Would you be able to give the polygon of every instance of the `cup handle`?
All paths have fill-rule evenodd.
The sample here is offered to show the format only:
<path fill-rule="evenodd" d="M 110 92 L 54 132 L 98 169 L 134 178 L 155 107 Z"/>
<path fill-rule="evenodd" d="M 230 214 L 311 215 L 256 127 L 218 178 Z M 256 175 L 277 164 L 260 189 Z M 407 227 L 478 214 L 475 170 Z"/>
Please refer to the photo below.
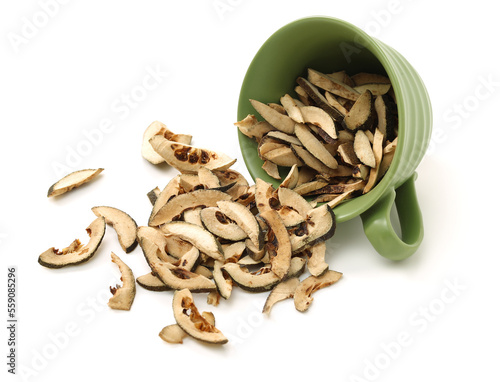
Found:
<path fill-rule="evenodd" d="M 369 209 L 361 215 L 364 230 L 367 237 L 373 246 L 380 255 L 392 260 L 402 260 L 412 255 L 418 248 L 422 241 L 424 232 L 422 216 L 418 202 L 415 187 L 416 173 L 414 173 L 406 182 L 396 189 L 392 188 Z M 395 232 L 390 219 L 390 212 L 394 201 L 396 206 L 401 228 L 401 239 Z"/>

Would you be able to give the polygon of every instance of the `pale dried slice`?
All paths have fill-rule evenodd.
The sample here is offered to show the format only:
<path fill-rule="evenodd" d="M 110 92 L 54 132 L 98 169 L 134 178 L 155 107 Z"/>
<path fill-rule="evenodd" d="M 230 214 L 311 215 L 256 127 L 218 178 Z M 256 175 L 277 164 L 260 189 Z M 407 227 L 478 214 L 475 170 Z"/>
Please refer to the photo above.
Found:
<path fill-rule="evenodd" d="M 354 146 L 354 150 L 357 156 L 362 163 L 372 168 L 375 168 L 376 164 L 374 155 L 369 138 L 364 131 L 360 130 L 355 134 Z"/>
<path fill-rule="evenodd" d="M 367 90 L 368 90 L 375 96 L 385 95 L 391 88 L 391 84 L 377 84 L 372 83 L 368 84 L 365 84 L 357 86 L 354 87 L 354 89 L 361 93 L 362 93 Z"/>
<path fill-rule="evenodd" d="M 268 175 L 273 178 L 279 180 L 281 179 L 281 175 L 280 177 L 278 166 L 274 163 L 266 160 L 262 166 L 261 166 Z"/>
<path fill-rule="evenodd" d="M 224 344 L 228 342 L 227 338 L 211 323 L 203 316 L 199 312 L 194 303 L 193 297 L 191 293 L 188 289 L 185 289 L 174 292 L 173 300 L 172 304 L 173 308 L 174 317 L 177 323 L 187 334 L 196 339 L 205 342 L 213 344 Z"/>
<path fill-rule="evenodd" d="M 274 197 L 275 190 L 271 184 L 259 178 L 255 179 L 255 196 L 256 206 L 259 212 L 261 213 L 272 208 L 270 204 L 270 199 Z"/>
<path fill-rule="evenodd" d="M 286 134 L 280 131 L 271 131 L 265 136 L 271 138 L 272 138 L 282 143 L 289 144 L 294 144 L 301 145 L 301 143 L 299 139 L 295 136 L 294 135 Z"/>
<path fill-rule="evenodd" d="M 304 251 L 308 258 L 307 264 L 307 268 L 311 275 L 318 277 L 325 273 L 329 267 L 328 263 L 325 261 L 326 251 L 326 242 L 321 242 L 316 244 L 309 248 Z"/>
<path fill-rule="evenodd" d="M 145 236 L 156 245 L 159 249 L 158 256 L 162 261 L 168 262 L 173 264 L 186 252 L 191 249 L 192 245 L 186 242 L 183 242 L 187 245 L 184 246 L 182 251 L 179 251 L 172 254 L 167 253 L 167 247 L 170 251 L 170 246 L 169 244 L 171 240 L 165 236 L 163 232 L 157 228 L 145 226 L 140 226 L 137 230 L 137 239 L 139 243 Z"/>
<path fill-rule="evenodd" d="M 256 218 L 250 210 L 243 205 L 239 203 L 231 201 L 219 201 L 217 204 L 223 214 L 236 223 L 246 234 L 252 242 L 259 250 L 262 249 L 264 242 L 264 234 Z"/>
<path fill-rule="evenodd" d="M 92 208 L 92 212 L 98 217 L 103 216 L 107 224 L 113 227 L 116 232 L 121 247 L 127 254 L 134 250 L 138 243 L 136 237 L 137 225 L 134 219 L 129 215 L 121 210 L 113 207 L 105 206 L 97 206 Z"/>
<path fill-rule="evenodd" d="M 216 290 L 215 283 L 206 277 L 186 270 L 178 267 L 170 263 L 161 260 L 158 255 L 160 251 L 157 245 L 145 236 L 140 242 L 140 245 L 144 253 L 146 259 L 154 274 L 167 286 L 171 289 L 177 290 L 187 288 L 194 292 L 208 292 Z"/>
<path fill-rule="evenodd" d="M 386 95 L 380 95 L 375 98 L 374 107 L 377 115 L 378 123 L 378 129 L 383 133 L 387 140 L 392 141 L 395 139 L 398 125 L 397 127 L 398 122 L 396 106 L 392 100 Z"/>
<path fill-rule="evenodd" d="M 328 185 L 328 182 L 323 180 L 312 180 L 312 181 L 305 183 L 302 184 L 298 186 L 293 189 L 294 192 L 300 195 L 305 195 L 318 189 L 322 188 L 327 185 Z"/>
<path fill-rule="evenodd" d="M 351 190 L 355 191 L 364 189 L 366 185 L 366 182 L 362 180 L 355 180 L 355 181 L 333 184 L 329 184 L 325 186 L 320 189 L 308 193 L 308 195 L 327 194 L 340 194 Z"/>
<path fill-rule="evenodd" d="M 86 245 L 82 245 L 79 239 L 74 240 L 68 247 L 59 250 L 54 247 L 50 248 L 39 256 L 38 261 L 40 265 L 50 268 L 61 268 L 67 266 L 81 264 L 91 259 L 95 254 L 101 243 L 105 233 L 106 227 L 105 219 L 102 217 L 98 217 L 85 229 L 90 238 Z"/>
<path fill-rule="evenodd" d="M 61 195 L 94 179 L 105 169 L 99 168 L 97 169 L 88 169 L 76 171 L 69 174 L 65 176 L 51 186 L 48 191 L 47 197 L 51 197 Z"/>
<path fill-rule="evenodd" d="M 297 187 L 305 183 L 307 183 L 313 180 L 318 173 L 313 169 L 307 166 L 304 166 L 299 168 L 299 173 L 298 180 L 296 186 Z"/>
<path fill-rule="evenodd" d="M 174 265 L 178 267 L 188 271 L 192 271 L 195 267 L 196 268 L 201 259 L 199 250 L 196 247 L 192 246 L 192 248 L 185 253 L 184 254 L 179 260 L 174 263 Z"/>
<path fill-rule="evenodd" d="M 274 127 L 269 124 L 268 122 L 264 121 L 259 122 L 255 116 L 250 114 L 242 120 L 235 123 L 234 124 L 240 131 L 242 133 L 250 138 L 255 139 L 258 143 L 262 137 L 270 131 L 274 130 Z"/>
<path fill-rule="evenodd" d="M 352 176 L 355 178 L 365 180 L 368 178 L 370 170 L 370 167 L 360 163 L 360 164 L 354 166 L 352 172 Z"/>
<path fill-rule="evenodd" d="M 278 188 L 278 198 L 281 205 L 291 208 L 299 214 L 302 218 L 306 219 L 308 215 L 312 208 L 308 201 L 298 193 L 294 190 L 286 188 Z"/>
<path fill-rule="evenodd" d="M 273 137 L 268 134 L 266 134 L 260 141 L 257 148 L 259 156 L 261 159 L 265 160 L 265 154 L 274 150 L 289 146 L 288 145 L 288 143 L 284 142 L 283 141 L 278 139 L 274 139 Z"/>
<path fill-rule="evenodd" d="M 180 173 L 178 175 L 172 178 L 158 196 L 153 206 L 152 211 L 149 218 L 149 223 L 151 226 L 151 221 L 156 218 L 154 217 L 162 207 L 171 199 L 179 194 L 181 190 L 180 183 Z"/>
<path fill-rule="evenodd" d="M 224 261 L 223 252 L 219 242 L 214 235 L 207 230 L 197 225 L 181 221 L 171 221 L 161 225 L 161 230 L 166 233 L 174 235 L 190 243 L 205 254 L 217 260 Z"/>
<path fill-rule="evenodd" d="M 267 298 L 262 312 L 266 314 L 270 314 L 271 309 L 276 303 L 284 300 L 293 297 L 296 289 L 300 283 L 299 277 L 294 277 L 282 282 L 281 282 L 273 288 Z"/>
<path fill-rule="evenodd" d="M 160 338 L 169 343 L 176 344 L 182 344 L 184 339 L 189 335 L 177 324 L 172 324 L 163 328 L 159 334 Z M 215 320 L 214 315 L 210 312 L 202 312 L 202 315 L 210 324 L 215 325 Z"/>
<path fill-rule="evenodd" d="M 324 204 L 311 210 L 306 219 L 306 227 L 298 227 L 298 229 L 293 232 L 290 238 L 293 253 L 297 253 L 301 252 L 305 249 L 320 242 L 325 241 L 332 237 L 335 232 L 336 224 L 335 215 L 328 204 Z"/>
<path fill-rule="evenodd" d="M 304 122 L 299 106 L 295 100 L 288 94 L 286 94 L 280 98 L 280 101 L 284 108 L 288 116 L 294 120 L 296 122 L 300 123 L 304 123 Z"/>
<path fill-rule="evenodd" d="M 270 161 L 280 166 L 286 167 L 290 167 L 294 165 L 300 166 L 304 165 L 301 159 L 296 156 L 294 151 L 288 146 L 284 146 L 267 152 L 266 154 L 262 155 L 263 159 Z M 301 146 L 295 145 L 293 145 L 299 147 Z"/>
<path fill-rule="evenodd" d="M 292 134 L 293 132 L 295 121 L 288 116 L 280 113 L 267 105 L 261 102 L 251 99 L 250 98 L 250 102 L 256 111 L 271 125 L 275 128 L 288 134 Z"/>
<path fill-rule="evenodd" d="M 136 281 L 138 285 L 139 285 L 144 288 L 151 291 L 167 291 L 172 289 L 166 285 L 157 277 L 151 272 L 144 275 L 137 277 Z"/>
<path fill-rule="evenodd" d="M 290 169 L 287 175 L 284 180 L 283 180 L 279 186 L 279 188 L 288 188 L 293 189 L 297 184 L 299 180 L 299 170 L 297 165 L 293 165 Z"/>
<path fill-rule="evenodd" d="M 385 145 L 384 149 L 383 150 L 383 156 L 392 152 L 393 154 L 395 151 L 397 146 L 398 138 L 396 137 L 393 141 Z"/>
<path fill-rule="evenodd" d="M 169 199 L 169 201 L 162 206 L 150 219 L 149 224 L 151 226 L 158 226 L 166 222 L 171 221 L 175 218 L 181 215 L 184 210 L 201 206 L 209 207 L 212 206 L 216 206 L 218 201 L 225 200 L 230 200 L 231 196 L 224 192 L 217 190 L 205 190 L 202 189 L 178 195 Z"/>
<path fill-rule="evenodd" d="M 226 277 L 223 270 L 222 271 L 223 262 L 219 261 L 215 261 L 214 264 L 213 274 L 213 278 L 217 288 L 217 290 L 221 297 L 227 300 L 231 295 L 233 283 L 232 285 L 232 279 L 228 276 Z"/>
<path fill-rule="evenodd" d="M 340 96 L 349 100 L 355 101 L 359 97 L 360 93 L 348 85 L 318 71 L 312 69 L 308 69 L 308 80 L 314 85 L 318 87 L 334 94 Z"/>
<path fill-rule="evenodd" d="M 259 249 L 250 239 L 246 239 L 245 242 L 246 250 L 247 248 L 248 257 L 257 262 L 261 262 L 268 263 L 268 258 L 267 253 L 264 246 L 263 247 Z"/>
<path fill-rule="evenodd" d="M 333 196 L 330 201 L 322 200 L 325 202 L 329 205 L 332 209 L 344 201 L 349 199 L 353 197 L 353 192 L 354 194 L 355 190 L 349 190 L 339 195 L 337 194 L 333 195 Z"/>
<path fill-rule="evenodd" d="M 349 141 L 341 144 L 338 146 L 337 150 L 340 156 L 344 162 L 350 165 L 354 166 L 360 164 L 360 162 L 354 151 L 353 142 Z"/>
<path fill-rule="evenodd" d="M 358 130 L 367 130 L 371 129 L 374 124 L 376 117 L 375 108 L 373 104 L 374 99 L 372 94 L 368 89 L 362 93 L 346 115 L 342 123 L 345 129 L 352 132 L 356 132 Z"/>
<path fill-rule="evenodd" d="M 329 104 L 334 108 L 341 114 L 342 118 L 339 118 L 339 120 L 342 120 L 348 112 L 348 111 L 338 100 L 333 94 L 329 92 L 325 92 L 325 97 Z"/>
<path fill-rule="evenodd" d="M 118 265 L 121 275 L 122 285 L 116 285 L 116 287 L 110 287 L 110 290 L 113 295 L 108 302 L 108 306 L 113 309 L 120 310 L 130 310 L 131 307 L 135 298 L 136 291 L 135 280 L 132 270 L 115 254 L 111 251 L 111 258 L 114 263 Z"/>
<path fill-rule="evenodd" d="M 304 147 L 296 145 L 292 145 L 291 148 L 297 157 L 298 157 L 308 166 L 320 173 L 327 174 L 331 174 L 334 170 L 324 164 L 307 150 Z"/>
<path fill-rule="evenodd" d="M 201 206 L 194 208 L 185 210 L 182 214 L 183 221 L 203 227 L 203 224 L 201 218 L 201 212 L 203 208 Z"/>
<path fill-rule="evenodd" d="M 295 306 L 298 311 L 302 312 L 306 311 L 309 307 L 313 300 L 312 294 L 318 290 L 326 287 L 331 285 L 335 283 L 342 277 L 342 273 L 331 270 L 327 270 L 323 275 L 319 277 L 311 276 L 302 281 L 296 289 L 294 295 L 294 302 Z"/>
<path fill-rule="evenodd" d="M 267 105 L 280 113 L 284 115 L 287 115 L 287 113 L 285 109 L 282 105 L 275 103 L 268 103 Z"/>
<path fill-rule="evenodd" d="M 337 168 L 338 164 L 336 160 L 325 147 L 311 132 L 307 125 L 303 124 L 295 124 L 295 134 L 305 148 L 320 161 L 325 165 L 333 169 Z"/>
<path fill-rule="evenodd" d="M 325 97 L 318 89 L 318 88 L 303 77 L 299 77 L 296 81 L 304 90 L 317 106 L 324 110 L 327 113 L 335 120 L 343 120 L 344 114 L 339 110 L 331 103 Z"/>
<path fill-rule="evenodd" d="M 225 170 L 213 170 L 212 172 L 219 178 L 220 184 L 223 187 L 233 183 L 233 186 L 249 186 L 249 184 L 245 177 L 239 172 L 235 170 L 231 169 L 227 169 Z"/>
<path fill-rule="evenodd" d="M 227 240 L 236 241 L 244 240 L 247 236 L 246 232 L 226 215 L 217 207 L 206 207 L 201 210 L 200 215 L 203 226 L 206 229 L 216 236 Z"/>
<path fill-rule="evenodd" d="M 314 106 L 305 106 L 300 108 L 304 121 L 309 124 L 312 124 L 320 128 L 319 134 L 326 140 L 333 140 L 337 139 L 337 132 L 336 128 L 335 123 L 331 116 L 322 109 L 318 107 Z"/>
<path fill-rule="evenodd" d="M 268 210 L 261 213 L 260 216 L 266 223 L 268 227 L 266 247 L 266 251 L 268 252 L 272 271 L 282 280 L 287 275 L 290 268 L 292 252 L 289 236 L 285 224 L 276 211 L 272 210 Z"/>
<path fill-rule="evenodd" d="M 384 140 L 384 134 L 377 128 L 374 135 L 374 140 L 372 149 L 375 160 L 375 168 L 370 169 L 370 175 L 366 184 L 363 190 L 363 194 L 369 192 L 375 185 L 378 179 L 378 174 L 383 154 L 383 147 L 382 147 Z"/>
<path fill-rule="evenodd" d="M 272 271 L 270 265 L 267 265 L 254 272 L 249 272 L 247 268 L 236 263 L 227 263 L 222 267 L 239 287 L 247 291 L 254 292 L 261 292 L 270 290 L 282 280 Z M 297 277 L 303 270 L 305 266 L 305 260 L 299 257 L 295 257 L 291 259 L 289 272 L 287 278 Z"/>
<path fill-rule="evenodd" d="M 391 82 L 389 78 L 383 75 L 371 73 L 361 72 L 360 72 L 351 76 L 352 81 L 354 82 L 354 86 L 358 86 L 366 84 L 391 84 Z"/>
<path fill-rule="evenodd" d="M 294 89 L 294 90 L 297 94 L 300 100 L 304 105 L 305 106 L 309 106 L 313 104 L 314 102 L 310 99 L 308 95 L 302 87 L 298 86 L 297 85 Z"/>
<path fill-rule="evenodd" d="M 378 173 L 378 181 L 386 173 L 390 166 L 394 157 L 396 151 L 392 151 L 388 153 L 383 155 L 382 159 Z"/>
<path fill-rule="evenodd" d="M 223 245 L 222 245 L 224 253 L 225 261 L 226 262 L 238 262 L 239 260 L 243 255 L 245 253 L 246 247 L 245 241 L 239 241 L 234 243 Z"/>
<path fill-rule="evenodd" d="M 204 166 L 212 170 L 223 170 L 228 168 L 235 163 L 236 159 L 231 158 L 225 154 L 211 150 L 205 149 L 170 141 L 159 135 L 157 135 L 149 140 L 153 148 L 158 154 L 164 158 L 167 163 L 182 173 L 196 173 L 200 167 Z"/>
<path fill-rule="evenodd" d="M 201 167 L 198 169 L 198 173 L 199 183 L 204 186 L 205 189 L 218 188 L 222 187 L 221 186 L 219 178 L 214 173 L 214 172 L 209 169 L 205 167 Z"/>
<path fill-rule="evenodd" d="M 156 135 L 160 135 L 171 141 L 187 144 L 191 143 L 192 136 L 184 134 L 176 134 L 169 130 L 165 124 L 159 121 L 154 121 L 148 126 L 143 135 L 142 145 L 141 149 L 141 153 L 144 159 L 148 160 L 151 164 L 158 164 L 166 161 L 154 150 L 149 141 L 152 137 Z"/>
<path fill-rule="evenodd" d="M 325 74 L 329 77 L 340 82 L 350 86 L 355 86 L 355 84 L 351 77 L 347 74 L 345 70 L 340 70 L 342 71 L 338 71 L 331 73 Z"/>

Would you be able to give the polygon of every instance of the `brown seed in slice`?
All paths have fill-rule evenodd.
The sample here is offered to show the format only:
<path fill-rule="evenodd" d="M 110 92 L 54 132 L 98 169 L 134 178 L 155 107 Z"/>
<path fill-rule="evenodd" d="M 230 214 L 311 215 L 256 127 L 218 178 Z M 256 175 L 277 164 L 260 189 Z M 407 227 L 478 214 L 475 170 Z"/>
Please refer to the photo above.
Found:
<path fill-rule="evenodd" d="M 148 127 L 145 131 L 143 135 L 143 139 L 142 143 L 141 152 L 142 156 L 152 164 L 157 164 L 161 163 L 165 161 L 152 147 L 149 141 L 152 137 L 156 135 L 160 135 L 171 141 L 177 142 L 190 145 L 192 137 L 193 136 L 184 134 L 176 134 L 171 131 L 167 128 L 165 124 L 159 121 L 153 121 Z"/>
<path fill-rule="evenodd" d="M 112 251 L 111 256 L 113 262 L 118 265 L 119 269 L 121 273 L 122 286 L 116 285 L 116 287 L 110 287 L 110 290 L 113 295 L 108 302 L 108 306 L 113 309 L 122 310 L 130 310 L 135 297 L 136 292 L 135 279 L 132 270 L 116 255 Z"/>
<path fill-rule="evenodd" d="M 105 169 L 99 168 L 97 169 L 89 169 L 76 171 L 69 174 L 65 176 L 50 187 L 47 194 L 47 197 L 51 197 L 60 195 L 65 193 L 77 187 L 94 179 L 99 174 Z"/>
<path fill-rule="evenodd" d="M 312 294 L 318 290 L 324 288 L 333 284 L 337 282 L 341 277 L 342 273 L 331 270 L 327 270 L 321 277 L 310 276 L 301 282 L 299 286 L 295 289 L 294 300 L 295 306 L 298 311 L 302 312 L 306 311 L 309 307 L 313 300 Z"/>
<path fill-rule="evenodd" d="M 102 217 L 98 217 L 90 224 L 86 230 L 90 238 L 88 243 L 84 246 L 81 244 L 80 240 L 76 239 L 67 247 L 60 250 L 53 247 L 41 254 L 38 259 L 40 265 L 50 268 L 60 268 L 71 265 L 76 265 L 81 264 L 91 259 L 95 254 L 101 243 L 105 233 L 106 227 L 105 219 Z"/>
<path fill-rule="evenodd" d="M 175 319 L 180 328 L 181 328 L 189 335 L 198 340 L 213 344 L 224 344 L 228 342 L 227 338 L 212 324 L 204 317 L 199 312 L 194 303 L 193 297 L 191 293 L 187 288 L 174 293 L 172 305 Z"/>

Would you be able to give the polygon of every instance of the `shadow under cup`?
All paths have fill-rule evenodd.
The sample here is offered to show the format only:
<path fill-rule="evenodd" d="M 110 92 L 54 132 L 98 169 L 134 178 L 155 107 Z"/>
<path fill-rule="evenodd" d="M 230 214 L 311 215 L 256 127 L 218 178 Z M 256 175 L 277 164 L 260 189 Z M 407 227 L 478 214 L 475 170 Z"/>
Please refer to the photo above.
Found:
<path fill-rule="evenodd" d="M 255 112 L 248 99 L 255 99 L 265 103 L 278 102 L 281 96 L 287 93 L 294 95 L 297 76 L 307 76 L 307 67 L 328 73 L 345 69 L 349 75 L 361 72 L 384 74 L 389 77 L 393 86 L 397 102 L 399 119 L 398 134 L 398 144 L 392 164 L 380 182 L 367 194 L 349 200 L 334 208 L 337 222 L 342 222 L 361 215 L 365 233 L 376 250 L 383 256 L 393 260 L 402 260 L 415 252 L 423 239 L 423 222 L 414 187 L 416 176 L 415 170 L 423 157 L 429 143 L 432 127 L 432 110 L 428 94 L 422 80 L 414 69 L 398 52 L 345 21 L 327 17 L 310 17 L 295 21 L 281 28 L 266 41 L 255 56 L 248 69 L 241 88 L 237 115 L 238 121 Z M 270 177 L 261 167 L 263 162 L 258 156 L 256 143 L 238 131 L 240 145 L 245 163 L 253 179 L 260 178 L 277 187 L 280 182 Z M 390 211 L 395 201 L 401 228 L 401 238 L 395 233 L 390 220 Z M 288 169 L 280 169 L 281 174 L 286 175 Z"/>

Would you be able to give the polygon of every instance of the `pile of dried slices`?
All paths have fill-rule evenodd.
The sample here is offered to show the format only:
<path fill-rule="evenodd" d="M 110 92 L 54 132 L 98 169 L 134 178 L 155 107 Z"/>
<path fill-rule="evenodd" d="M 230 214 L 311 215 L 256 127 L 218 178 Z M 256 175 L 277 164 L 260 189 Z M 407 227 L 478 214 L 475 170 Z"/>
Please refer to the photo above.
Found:
<path fill-rule="evenodd" d="M 259 155 L 266 161 L 264 167 L 268 173 L 278 178 L 277 166 L 290 167 L 278 188 L 259 178 L 251 186 L 242 174 L 230 168 L 236 161 L 223 153 L 192 146 L 190 135 L 174 134 L 161 122 L 152 122 L 143 135 L 142 156 L 153 164 L 166 162 L 180 172 L 161 190 L 156 188 L 148 193 L 152 208 L 147 226 L 140 226 L 126 213 L 114 207 L 98 206 L 91 209 L 97 217 L 86 229 L 90 238 L 84 246 L 78 239 L 62 250 L 50 248 L 39 256 L 38 261 L 44 267 L 57 268 L 84 263 L 95 255 L 105 234 L 107 224 L 115 228 L 122 250 L 128 254 L 139 244 L 152 271 L 136 278 L 130 268 L 116 254 L 111 253 L 112 260 L 120 269 L 123 285 L 110 288 L 112 296 L 107 304 L 113 309 L 130 310 L 135 297 L 137 284 L 150 291 L 173 291 L 173 310 L 176 323 L 161 329 L 160 337 L 169 343 L 181 343 L 187 335 L 207 343 L 224 344 L 228 340 L 215 325 L 214 315 L 209 312 L 200 313 L 196 307 L 192 293 L 208 293 L 207 301 L 216 306 L 222 299 L 230 299 L 234 286 L 250 292 L 269 292 L 262 312 L 269 313 L 274 304 L 288 298 L 293 298 L 296 309 L 302 312 L 308 310 L 314 292 L 338 281 L 343 274 L 330 269 L 326 261 L 326 240 L 333 236 L 336 225 L 333 207 L 344 200 L 369 191 L 385 172 L 395 149 L 397 118 L 393 101 L 385 94 L 392 88 L 384 76 L 368 75 L 348 77 L 344 72 L 327 75 L 309 69 L 309 79 L 299 78 L 297 92 L 301 100 L 285 95 L 280 104 L 265 104 L 251 100 L 253 106 L 266 121 L 259 122 L 252 114 L 236 124 L 241 132 L 259 141 Z M 57 196 L 95 178 L 103 169 L 90 169 L 71 173 L 50 187 L 48 196 Z M 301 279 L 306 269 L 310 275 Z"/>

